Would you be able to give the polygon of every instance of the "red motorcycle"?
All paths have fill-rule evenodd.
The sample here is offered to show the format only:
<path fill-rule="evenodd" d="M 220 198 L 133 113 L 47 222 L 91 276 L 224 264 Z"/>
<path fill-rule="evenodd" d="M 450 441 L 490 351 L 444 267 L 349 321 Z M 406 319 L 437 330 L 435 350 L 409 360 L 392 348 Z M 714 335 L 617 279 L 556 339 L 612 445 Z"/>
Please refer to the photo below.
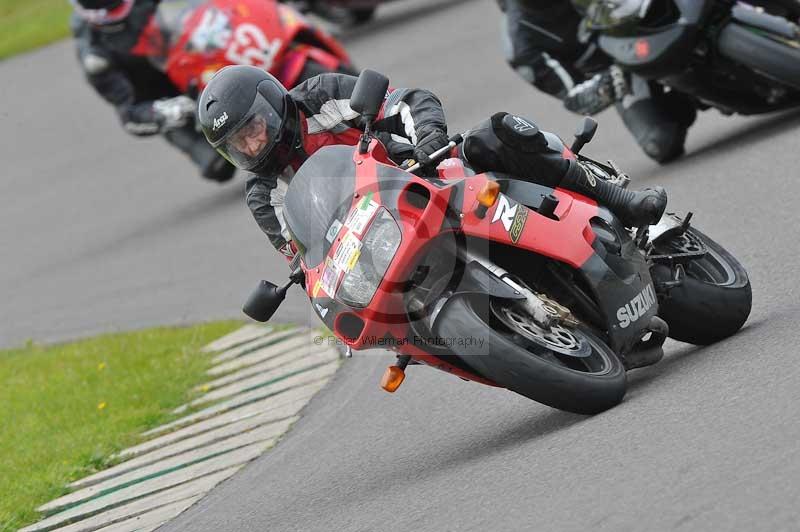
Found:
<path fill-rule="evenodd" d="M 188 2 L 161 1 L 156 13 L 150 20 L 133 52 L 153 59 L 183 94 L 199 94 L 216 71 L 227 65 L 240 64 L 256 66 L 272 73 L 288 88 L 317 74 L 336 71 L 352 74 L 356 73 L 345 50 L 339 42 L 323 30 L 311 24 L 295 9 L 273 0 L 197 0 Z"/>
<path fill-rule="evenodd" d="M 358 146 L 329 146 L 313 154 L 292 178 L 284 202 L 285 221 L 297 251 L 289 284 L 279 287 L 263 280 L 244 306 L 245 314 L 264 322 L 274 314 L 292 283 L 303 283 L 315 311 L 334 335 L 352 349 L 388 348 L 397 352 L 397 361 L 384 375 L 381 386 L 391 393 L 401 385 L 408 364 L 425 364 L 472 381 L 505 388 L 555 408 L 586 414 L 598 413 L 619 403 L 626 392 L 626 359 L 637 352 L 652 363 L 660 359 L 666 337 L 703 345 L 734 334 L 745 323 L 751 308 L 751 287 L 745 270 L 729 252 L 689 224 L 689 219 L 666 214 L 657 225 L 628 230 L 610 211 L 584 196 L 564 189 L 553 189 L 496 172 L 476 174 L 452 157 L 438 164 L 438 179 L 415 176 L 418 165 L 398 168 L 371 134 L 368 126 Z M 552 134 L 544 135 L 551 148 L 581 160 L 597 179 L 609 179 L 624 187 L 628 178 L 612 164 L 604 165 L 577 153 L 594 135 L 597 123 L 586 118 L 570 149 Z M 379 73 L 363 71 L 349 105 L 371 124 L 377 115 L 389 81 Z M 434 161 L 443 160 L 462 139 L 457 134 L 448 146 L 433 155 Z"/>

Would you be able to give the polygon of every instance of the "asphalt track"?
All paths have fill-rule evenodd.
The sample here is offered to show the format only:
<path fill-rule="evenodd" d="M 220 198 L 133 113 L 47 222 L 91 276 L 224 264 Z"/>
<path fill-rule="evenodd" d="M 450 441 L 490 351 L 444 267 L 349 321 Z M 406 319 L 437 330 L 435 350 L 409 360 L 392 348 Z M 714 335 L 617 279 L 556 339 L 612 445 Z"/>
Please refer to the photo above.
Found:
<path fill-rule="evenodd" d="M 467 383 L 427 368 L 412 367 L 399 393 L 388 396 L 377 387 L 388 355 L 356 355 L 314 400 L 287 439 L 163 529 L 217 532 L 221 530 L 378 530 L 699 530 L 797 530 L 800 526 L 800 426 L 797 415 L 800 374 L 797 351 L 800 190 L 796 134 L 800 113 L 745 119 L 705 112 L 691 132 L 686 159 L 662 169 L 641 155 L 613 112 L 607 112 L 587 153 L 613 158 L 634 177 L 634 186 L 661 183 L 669 189 L 672 209 L 696 211 L 694 223 L 732 251 L 746 266 L 753 282 L 754 308 L 746 328 L 734 337 L 705 349 L 669 342 L 665 359 L 656 366 L 630 373 L 627 400 L 611 411 L 591 418 L 558 412 L 504 391 Z M 0 345 L 16 345 L 28 338 L 47 342 L 103 331 L 237 315 L 240 302 L 257 278 L 282 278 L 285 267 L 260 234 L 242 202 L 242 182 L 221 187 L 199 181 L 183 158 L 158 140 L 136 142 L 121 132 L 112 114 L 80 80 L 68 42 L 0 64 L 0 160 L 4 163 L 0 183 Z M 358 64 L 388 72 L 395 86 L 425 86 L 441 94 L 454 132 L 502 109 L 529 115 L 545 127 L 568 137 L 577 121 L 552 101 L 529 90 L 502 62 L 495 3 L 481 0 L 451 2 L 414 0 L 386 7 L 376 22 L 345 40 Z M 296 294 L 281 311 L 283 320 L 311 321 L 307 304 Z"/>

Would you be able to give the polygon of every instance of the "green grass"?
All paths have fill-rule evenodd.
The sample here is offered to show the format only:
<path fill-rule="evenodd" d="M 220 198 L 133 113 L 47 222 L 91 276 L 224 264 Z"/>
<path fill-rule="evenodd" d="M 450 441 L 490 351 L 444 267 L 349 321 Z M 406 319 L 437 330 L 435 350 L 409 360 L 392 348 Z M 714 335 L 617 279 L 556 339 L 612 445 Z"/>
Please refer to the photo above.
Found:
<path fill-rule="evenodd" d="M 182 328 L 159 328 L 127 333 L 107 335 L 67 344 L 43 347 L 35 345 L 0 352 L 0 531 L 11 531 L 37 520 L 36 507 L 67 492 L 65 485 L 107 465 L 111 454 L 135 442 L 139 433 L 173 418 L 168 412 L 192 396 L 192 388 L 204 381 L 204 373 L 210 364 L 210 355 L 198 353 L 201 347 L 241 326 L 241 322 L 227 321 Z"/>
<path fill-rule="evenodd" d="M 69 35 L 69 16 L 72 8 L 67 0 L 0 0 L 0 59 L 44 45 L 65 37 Z"/>

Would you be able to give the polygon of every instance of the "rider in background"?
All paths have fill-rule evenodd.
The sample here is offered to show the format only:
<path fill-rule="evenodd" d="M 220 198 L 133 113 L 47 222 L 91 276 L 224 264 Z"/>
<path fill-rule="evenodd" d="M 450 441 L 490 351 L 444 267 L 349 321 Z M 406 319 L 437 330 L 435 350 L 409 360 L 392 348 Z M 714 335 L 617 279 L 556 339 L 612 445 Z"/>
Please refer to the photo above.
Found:
<path fill-rule="evenodd" d="M 348 104 L 358 78 L 342 74 L 324 74 L 311 78 L 288 91 L 273 76 L 257 68 L 245 66 L 228 66 L 217 72 L 205 88 L 198 101 L 198 119 L 209 143 L 234 165 L 251 173 L 246 185 L 247 203 L 260 227 L 279 251 L 290 258 L 294 253 L 283 218 L 283 197 L 289 181 L 303 162 L 318 149 L 331 145 L 357 145 L 364 128 L 364 121 Z M 477 171 L 502 171 L 518 177 L 535 176 L 538 182 L 552 187 L 561 186 L 581 193 L 607 206 L 628 226 L 657 223 L 666 208 L 666 193 L 661 188 L 630 191 L 593 176 L 555 135 L 541 131 L 529 120 L 506 113 L 497 113 L 468 132 L 460 149 L 461 158 Z M 425 165 L 431 162 L 429 156 L 449 143 L 444 112 L 438 98 L 428 90 L 399 88 L 388 90 L 375 125 L 376 137 L 384 144 L 390 157 L 397 163 L 413 159 Z"/>
<path fill-rule="evenodd" d="M 156 47 L 149 40 L 145 31 L 155 15 L 160 0 L 72 0 L 74 8 L 72 27 L 76 42 L 79 61 L 88 81 L 103 98 L 115 107 L 125 130 L 136 136 L 148 136 L 162 134 L 167 141 L 189 156 L 203 177 L 214 181 L 223 182 L 232 178 L 236 169 L 209 146 L 195 124 L 195 101 L 181 93 L 156 64 L 153 55 Z"/>
<path fill-rule="evenodd" d="M 615 104 L 624 123 L 647 155 L 660 163 L 666 163 L 683 155 L 687 131 L 696 118 L 696 108 L 691 100 L 678 92 L 665 92 L 662 86 L 622 72 L 618 67 L 609 64 L 609 60 L 578 41 L 577 34 L 582 15 L 572 2 L 561 0 L 497 0 L 505 13 L 504 26 L 506 57 L 511 67 L 524 79 L 540 90 L 562 100 L 567 109 L 579 114 L 593 115 Z"/>

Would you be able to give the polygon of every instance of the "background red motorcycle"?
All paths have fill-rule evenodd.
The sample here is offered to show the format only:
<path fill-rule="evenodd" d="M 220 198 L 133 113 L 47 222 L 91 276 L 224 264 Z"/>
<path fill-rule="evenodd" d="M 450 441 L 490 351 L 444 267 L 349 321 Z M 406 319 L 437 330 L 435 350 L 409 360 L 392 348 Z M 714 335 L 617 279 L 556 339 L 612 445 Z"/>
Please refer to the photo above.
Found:
<path fill-rule="evenodd" d="M 322 29 L 312 24 L 296 10 L 275 0 L 150 0 L 142 3 L 134 31 L 120 33 L 120 39 L 109 38 L 107 46 L 143 66 L 125 74 L 137 80 L 137 99 L 149 102 L 163 123 L 157 130 L 140 134 L 145 135 L 160 133 L 171 144 L 187 155 L 195 164 L 203 177 L 212 181 L 225 182 L 233 178 L 235 169 L 209 146 L 196 125 L 196 97 L 218 70 L 229 65 L 241 64 L 254 66 L 270 72 L 288 88 L 317 75 L 328 72 L 355 73 L 347 53 L 340 43 Z M 92 18 L 109 16 L 102 10 L 87 10 L 74 0 L 80 18 L 98 26 L 110 24 Z M 119 7 L 126 18 L 134 6 L 134 0 L 128 0 Z"/>
<path fill-rule="evenodd" d="M 272 0 L 212 0 L 189 2 L 162 2 L 145 29 L 134 52 L 151 58 L 159 65 L 181 92 L 194 96 L 203 89 L 212 75 L 222 67 L 234 64 L 252 65 L 270 72 L 289 88 L 308 78 L 321 73 L 335 71 L 350 73 L 355 72 L 345 49 L 337 40 L 318 27 L 311 24 L 297 11 L 291 7 Z"/>

